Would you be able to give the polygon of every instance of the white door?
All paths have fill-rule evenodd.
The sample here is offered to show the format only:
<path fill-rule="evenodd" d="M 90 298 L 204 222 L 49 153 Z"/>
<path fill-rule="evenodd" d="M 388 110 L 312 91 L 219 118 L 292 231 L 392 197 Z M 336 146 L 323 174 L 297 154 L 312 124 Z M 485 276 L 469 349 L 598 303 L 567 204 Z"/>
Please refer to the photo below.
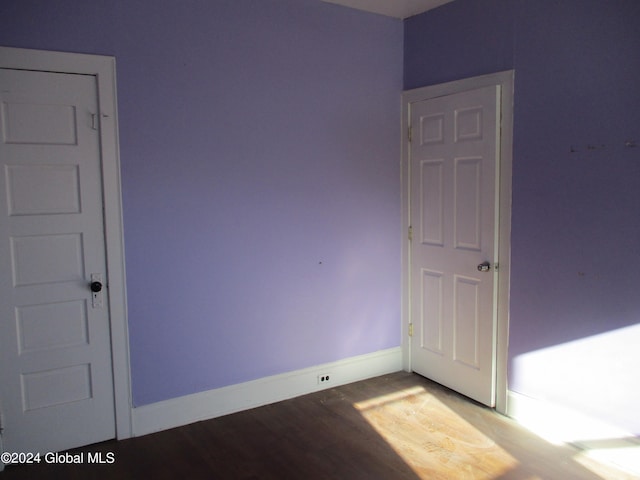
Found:
<path fill-rule="evenodd" d="M 410 221 L 412 232 L 410 251 L 410 311 L 413 333 L 411 340 L 411 366 L 414 371 L 489 406 L 495 406 L 496 291 L 497 231 L 497 169 L 499 138 L 500 87 L 496 85 L 416 102 L 410 105 L 410 122 L 413 136 L 410 146 Z"/>
<path fill-rule="evenodd" d="M 89 444 L 115 437 L 115 417 L 104 237 L 98 105 L 95 76 L 0 69 L 0 211 L 0 406 L 3 416 L 3 450 L 10 452 L 48 452 Z"/>

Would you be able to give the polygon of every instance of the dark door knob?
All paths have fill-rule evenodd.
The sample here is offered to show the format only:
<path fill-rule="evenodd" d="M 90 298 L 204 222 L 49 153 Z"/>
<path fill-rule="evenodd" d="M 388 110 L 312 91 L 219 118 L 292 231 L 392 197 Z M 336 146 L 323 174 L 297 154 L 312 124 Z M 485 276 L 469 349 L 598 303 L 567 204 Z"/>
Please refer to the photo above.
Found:
<path fill-rule="evenodd" d="M 93 281 L 95 282 L 91 282 L 90 287 L 91 291 L 95 293 L 97 293 L 101 291 L 103 287 L 102 283 L 97 281 Z"/>
<path fill-rule="evenodd" d="M 491 266 L 489 262 L 485 261 L 477 266 L 478 271 L 482 272 L 486 272 L 490 270 Z"/>

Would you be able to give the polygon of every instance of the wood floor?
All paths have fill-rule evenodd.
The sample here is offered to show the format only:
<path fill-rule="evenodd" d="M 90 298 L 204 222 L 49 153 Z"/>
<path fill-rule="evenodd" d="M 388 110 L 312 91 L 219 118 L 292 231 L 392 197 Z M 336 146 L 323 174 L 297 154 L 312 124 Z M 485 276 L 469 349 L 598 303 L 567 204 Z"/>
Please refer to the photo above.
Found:
<path fill-rule="evenodd" d="M 531 434 L 509 419 L 501 416 L 417 375 L 401 372 L 312 394 L 275 404 L 134 439 L 107 442 L 71 451 L 73 455 L 84 454 L 82 465 L 46 464 L 7 467 L 0 475 L 0 480 L 21 479 L 190 479 L 295 480 L 336 479 L 344 480 L 491 479 L 630 479 L 634 477 L 598 464 L 584 466 L 578 450 L 568 446 L 554 446 Z M 99 454 L 106 460 L 111 452 L 115 461 L 111 464 L 87 465 L 87 454 Z"/>

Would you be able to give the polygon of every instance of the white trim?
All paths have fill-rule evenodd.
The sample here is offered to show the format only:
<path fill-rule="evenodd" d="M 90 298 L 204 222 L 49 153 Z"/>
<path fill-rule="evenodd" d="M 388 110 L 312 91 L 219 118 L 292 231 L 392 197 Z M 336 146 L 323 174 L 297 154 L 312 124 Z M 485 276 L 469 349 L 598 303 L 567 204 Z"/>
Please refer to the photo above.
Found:
<path fill-rule="evenodd" d="M 131 437 L 131 399 L 126 297 L 120 173 L 117 116 L 115 61 L 114 57 L 0 47 L 0 66 L 6 68 L 95 75 L 98 87 L 98 99 L 101 116 L 100 123 L 105 226 L 105 245 L 107 254 L 108 284 L 111 331 L 111 338 L 117 438 L 121 439 Z"/>
<path fill-rule="evenodd" d="M 640 474 L 640 438 L 636 435 L 621 428 L 573 409 L 540 399 L 530 397 L 513 391 L 508 391 L 508 409 L 507 414 L 523 426 L 546 441 L 556 445 L 570 444 L 579 449 L 580 453 L 573 458 L 579 461 L 580 457 L 588 458 L 592 461 L 607 464 L 629 473 L 629 478 L 638 478 Z"/>
<path fill-rule="evenodd" d="M 407 232 L 409 227 L 410 203 L 409 181 L 410 153 L 408 134 L 410 123 L 410 105 L 415 102 L 462 92 L 489 86 L 501 86 L 501 140 L 500 149 L 498 234 L 499 250 L 498 262 L 499 268 L 497 296 L 496 367 L 496 410 L 503 414 L 507 412 L 507 375 L 508 353 L 510 262 L 511 210 L 512 175 L 513 100 L 514 70 L 501 72 L 405 91 L 402 96 L 402 159 L 401 163 L 402 195 L 402 305 L 401 309 L 402 327 L 403 369 L 411 372 L 411 350 L 408 332 L 410 320 L 410 249 Z"/>
<path fill-rule="evenodd" d="M 597 443 L 596 441 L 601 439 L 610 440 L 617 440 L 621 443 L 627 443 L 631 446 L 638 446 L 637 442 L 627 441 L 635 435 L 620 428 L 575 410 L 547 401 L 530 397 L 513 391 L 508 391 L 509 396 L 507 415 L 513 418 L 526 428 L 553 444 L 573 443 L 579 446 L 583 443 Z"/>
<path fill-rule="evenodd" d="M 240 411 L 261 406 L 318 391 L 394 372 L 401 371 L 401 348 L 398 347 L 282 374 L 172 399 L 139 407 L 133 409 L 133 435 L 139 436 L 229 414 Z M 330 374 L 330 381 L 326 384 L 318 384 L 318 376 L 322 374 Z"/>

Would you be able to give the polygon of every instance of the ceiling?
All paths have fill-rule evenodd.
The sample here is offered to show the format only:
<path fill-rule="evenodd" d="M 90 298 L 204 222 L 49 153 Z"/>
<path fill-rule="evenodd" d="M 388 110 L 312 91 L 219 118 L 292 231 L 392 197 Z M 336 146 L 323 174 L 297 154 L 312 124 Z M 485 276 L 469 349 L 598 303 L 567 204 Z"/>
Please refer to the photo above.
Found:
<path fill-rule="evenodd" d="M 454 0 L 321 0 L 327 2 L 342 5 L 348 7 L 388 16 L 403 19 L 427 11 Z"/>

